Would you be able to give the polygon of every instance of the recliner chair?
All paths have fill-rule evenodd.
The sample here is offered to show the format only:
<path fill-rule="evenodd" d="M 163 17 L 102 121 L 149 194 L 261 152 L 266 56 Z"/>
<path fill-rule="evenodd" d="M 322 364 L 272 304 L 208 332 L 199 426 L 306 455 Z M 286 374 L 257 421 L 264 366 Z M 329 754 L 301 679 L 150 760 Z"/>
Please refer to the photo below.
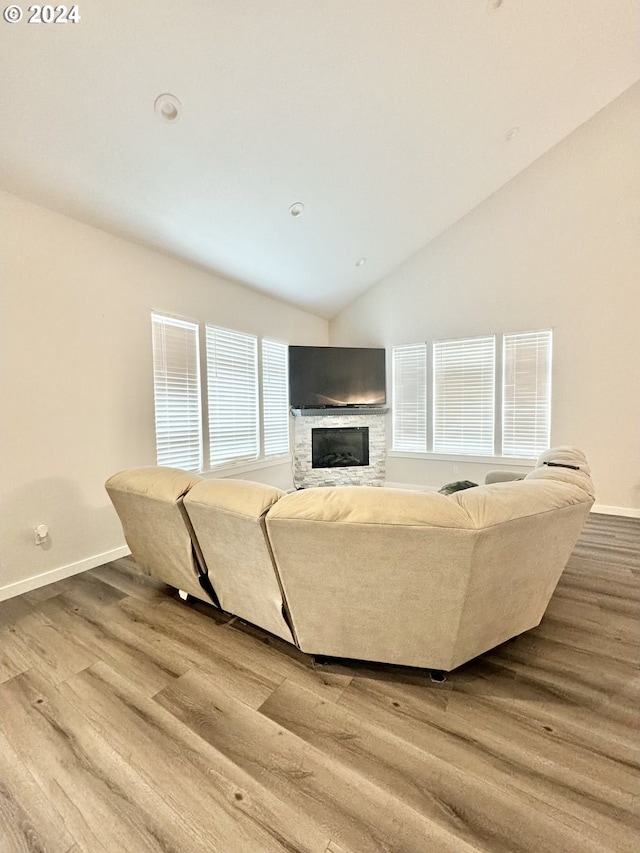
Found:
<path fill-rule="evenodd" d="M 120 472 L 108 478 L 105 487 L 120 519 L 127 544 L 138 567 L 146 573 L 176 588 L 219 607 L 218 597 L 210 582 L 206 565 L 184 506 L 184 497 L 193 486 L 203 481 L 199 476 L 174 468 L 149 466 Z"/>
<path fill-rule="evenodd" d="M 293 643 L 295 641 L 265 527 L 265 516 L 270 509 L 285 493 L 277 488 L 245 480 L 223 479 L 203 480 L 192 487 L 184 499 L 184 506 L 223 610 L 235 615 Z"/>

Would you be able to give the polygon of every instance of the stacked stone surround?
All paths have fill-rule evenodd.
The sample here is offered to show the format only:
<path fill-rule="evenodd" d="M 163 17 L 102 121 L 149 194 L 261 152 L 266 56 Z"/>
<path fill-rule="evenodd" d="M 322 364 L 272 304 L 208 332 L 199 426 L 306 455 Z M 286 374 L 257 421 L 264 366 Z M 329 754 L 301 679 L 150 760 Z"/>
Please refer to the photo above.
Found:
<path fill-rule="evenodd" d="M 306 488 L 318 486 L 341 486 L 354 485 L 383 486 L 385 481 L 386 445 L 386 419 L 384 411 L 378 413 L 332 414 L 297 416 L 293 417 L 293 432 L 294 454 L 293 479 L 295 488 Z M 346 428 L 348 427 L 369 427 L 369 466 L 362 466 L 327 468 L 312 468 L 312 428 Z"/>

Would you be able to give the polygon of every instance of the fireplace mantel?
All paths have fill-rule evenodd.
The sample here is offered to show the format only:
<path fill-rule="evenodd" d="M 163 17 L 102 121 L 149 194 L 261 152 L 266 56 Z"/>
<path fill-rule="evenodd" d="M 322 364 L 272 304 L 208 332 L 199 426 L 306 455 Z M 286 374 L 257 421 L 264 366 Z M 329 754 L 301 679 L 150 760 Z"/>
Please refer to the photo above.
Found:
<path fill-rule="evenodd" d="M 382 415 L 388 413 L 388 407 L 379 406 L 335 406 L 335 407 L 291 409 L 291 414 L 295 417 L 318 417 L 360 415 Z"/>

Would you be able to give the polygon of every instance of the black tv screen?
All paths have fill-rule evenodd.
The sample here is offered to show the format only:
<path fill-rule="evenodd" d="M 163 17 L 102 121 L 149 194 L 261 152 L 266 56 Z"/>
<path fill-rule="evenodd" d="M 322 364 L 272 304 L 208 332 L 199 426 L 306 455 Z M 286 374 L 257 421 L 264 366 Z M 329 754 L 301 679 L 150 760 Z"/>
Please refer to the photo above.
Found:
<path fill-rule="evenodd" d="M 289 376 L 290 404 L 292 408 L 315 408 L 341 406 L 371 406 L 386 404 L 385 348 L 362 348 L 289 346 Z"/>

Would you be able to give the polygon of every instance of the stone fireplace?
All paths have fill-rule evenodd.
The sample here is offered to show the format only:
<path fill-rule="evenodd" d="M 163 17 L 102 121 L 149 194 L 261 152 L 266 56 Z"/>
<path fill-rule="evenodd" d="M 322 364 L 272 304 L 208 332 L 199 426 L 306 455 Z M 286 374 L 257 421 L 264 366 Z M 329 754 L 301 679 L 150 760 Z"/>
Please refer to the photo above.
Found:
<path fill-rule="evenodd" d="M 385 477 L 386 442 L 385 417 L 386 409 L 360 409 L 345 414 L 329 409 L 293 410 L 294 463 L 293 480 L 296 488 L 319 486 L 356 485 L 383 486 Z"/>

